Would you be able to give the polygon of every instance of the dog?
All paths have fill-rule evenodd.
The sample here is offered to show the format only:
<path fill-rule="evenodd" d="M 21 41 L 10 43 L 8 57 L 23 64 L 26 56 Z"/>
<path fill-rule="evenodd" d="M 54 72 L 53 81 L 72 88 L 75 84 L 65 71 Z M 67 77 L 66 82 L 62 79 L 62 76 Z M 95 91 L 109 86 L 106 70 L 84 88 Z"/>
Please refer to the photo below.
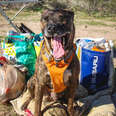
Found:
<path fill-rule="evenodd" d="M 74 14 L 72 11 L 60 9 L 57 9 L 53 10 L 46 10 L 42 13 L 41 20 L 41 28 L 43 33 L 44 39 L 40 45 L 41 49 L 40 53 L 37 59 L 35 72 L 34 77 L 30 79 L 27 85 L 28 88 L 31 94 L 30 100 L 34 97 L 35 97 L 35 111 L 34 116 L 40 116 L 42 115 L 41 110 L 42 100 L 44 95 L 47 94 L 50 96 L 51 100 L 57 101 L 58 100 L 61 102 L 65 101 L 66 104 L 67 102 L 67 109 L 70 116 L 74 116 L 74 111 L 73 104 L 75 95 L 75 91 L 78 87 L 80 67 L 79 61 L 75 53 L 75 46 L 73 42 L 75 33 L 75 29 L 73 21 L 74 19 Z M 27 100 L 27 102 L 23 105 L 23 109 L 26 107 L 29 102 L 29 100 Z M 34 88 L 35 90 L 35 95 L 34 92 Z"/>

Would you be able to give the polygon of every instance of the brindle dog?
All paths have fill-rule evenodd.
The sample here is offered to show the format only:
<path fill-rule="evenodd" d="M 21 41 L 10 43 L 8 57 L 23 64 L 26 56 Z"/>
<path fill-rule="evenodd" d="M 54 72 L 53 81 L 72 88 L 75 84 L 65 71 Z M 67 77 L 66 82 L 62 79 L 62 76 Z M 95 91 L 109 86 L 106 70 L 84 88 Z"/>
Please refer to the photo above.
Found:
<path fill-rule="evenodd" d="M 67 109 L 69 113 L 70 116 L 74 116 L 74 112 L 73 105 L 75 95 L 75 91 L 78 86 L 78 84 L 80 68 L 79 62 L 75 53 L 75 48 L 73 42 L 75 33 L 75 29 L 73 21 L 74 17 L 74 13 L 71 11 L 59 9 L 56 10 L 47 10 L 43 12 L 41 19 L 41 27 L 44 37 L 44 39 L 41 46 L 41 50 L 40 54 L 37 59 L 36 65 L 36 69 L 34 77 L 36 77 L 28 81 L 28 87 L 30 91 L 32 96 L 30 99 L 34 97 L 35 96 L 35 112 L 34 116 L 41 116 L 41 107 L 43 96 L 46 92 L 47 93 L 51 96 L 52 100 L 58 100 L 62 102 L 65 101 L 67 104 Z M 58 69 L 60 73 L 60 67 L 62 71 L 62 67 L 65 66 L 66 64 L 67 66 L 63 72 L 63 77 L 58 77 L 57 74 L 60 75 L 57 71 L 56 69 Z M 58 82 L 56 81 L 58 78 L 64 81 L 63 82 L 59 82 L 57 83 L 63 85 L 57 85 L 53 84 Z M 56 72 L 54 77 L 52 79 L 51 76 L 53 73 L 51 73 L 55 71 Z M 29 100 L 24 104 L 23 108 L 28 104 Z M 44 64 L 49 62 L 51 63 L 52 62 L 52 64 Z M 33 90 L 35 87 L 35 95 Z M 51 72 L 47 70 L 50 68 Z M 61 64 L 59 63 L 63 62 L 63 65 Z M 54 64 L 52 61 L 54 60 Z"/>

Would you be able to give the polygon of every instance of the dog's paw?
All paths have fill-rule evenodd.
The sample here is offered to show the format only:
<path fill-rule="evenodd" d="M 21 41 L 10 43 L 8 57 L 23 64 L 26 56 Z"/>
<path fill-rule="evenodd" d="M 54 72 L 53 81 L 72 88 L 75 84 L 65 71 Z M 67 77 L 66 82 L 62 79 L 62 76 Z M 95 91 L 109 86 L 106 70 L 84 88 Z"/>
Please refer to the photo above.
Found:
<path fill-rule="evenodd" d="M 74 116 L 75 112 L 76 111 L 72 108 L 68 108 L 68 110 L 69 116 Z"/>
<path fill-rule="evenodd" d="M 82 116 L 81 113 L 82 115 L 81 111 L 82 113 L 82 107 L 81 107 L 76 103 L 74 106 L 74 111 L 75 109 L 74 116 Z"/>

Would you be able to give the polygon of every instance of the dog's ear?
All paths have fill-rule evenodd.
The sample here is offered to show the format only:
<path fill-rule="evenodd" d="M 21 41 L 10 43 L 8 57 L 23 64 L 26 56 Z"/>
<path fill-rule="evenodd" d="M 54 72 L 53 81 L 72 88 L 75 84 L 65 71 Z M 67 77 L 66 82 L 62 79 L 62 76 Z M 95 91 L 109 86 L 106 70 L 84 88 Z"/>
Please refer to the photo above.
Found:
<path fill-rule="evenodd" d="M 48 16 L 48 10 L 44 10 L 41 15 L 41 21 L 46 17 Z"/>
<path fill-rule="evenodd" d="M 74 12 L 73 11 L 65 10 L 65 14 L 67 18 L 68 19 L 72 19 L 69 21 L 73 22 L 74 18 Z"/>
<path fill-rule="evenodd" d="M 74 13 L 75 12 L 71 11 L 66 12 L 68 13 L 68 17 L 69 15 L 73 20 L 74 18 Z"/>
<path fill-rule="evenodd" d="M 41 17 L 41 22 L 44 18 L 46 20 L 48 18 L 49 14 L 53 13 L 53 11 L 49 9 L 47 9 L 43 11 Z"/>

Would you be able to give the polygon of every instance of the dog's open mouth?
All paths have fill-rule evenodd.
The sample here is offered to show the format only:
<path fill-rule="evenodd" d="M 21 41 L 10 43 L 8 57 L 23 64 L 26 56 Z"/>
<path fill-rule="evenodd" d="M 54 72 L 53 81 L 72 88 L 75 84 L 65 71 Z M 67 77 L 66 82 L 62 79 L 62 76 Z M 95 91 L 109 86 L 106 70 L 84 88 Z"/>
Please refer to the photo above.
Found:
<path fill-rule="evenodd" d="M 51 42 L 52 54 L 55 60 L 60 60 L 62 57 L 63 59 L 63 57 L 65 54 L 65 49 L 67 38 L 67 34 L 63 34 L 65 35 L 59 36 L 51 37 Z"/>
<path fill-rule="evenodd" d="M 51 40 L 52 44 L 51 42 L 53 51 L 53 56 L 55 59 L 59 59 L 64 56 L 65 53 L 63 44 L 62 40 L 63 41 L 61 37 L 55 37 L 51 39 L 52 41 Z"/>

